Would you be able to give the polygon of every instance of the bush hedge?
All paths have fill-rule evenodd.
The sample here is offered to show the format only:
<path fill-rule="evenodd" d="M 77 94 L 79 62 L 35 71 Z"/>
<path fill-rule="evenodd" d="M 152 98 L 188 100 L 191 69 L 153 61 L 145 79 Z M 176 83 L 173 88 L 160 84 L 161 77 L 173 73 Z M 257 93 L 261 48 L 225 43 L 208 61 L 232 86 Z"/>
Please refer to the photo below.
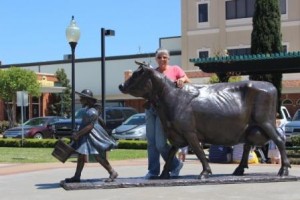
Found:
<path fill-rule="evenodd" d="M 41 139 L 43 140 L 37 139 L 6 139 L 0 138 L 0 147 L 22 147 L 41 148 L 54 148 L 55 145 L 57 141 L 57 139 Z M 137 141 L 123 140 L 119 140 L 118 143 L 118 148 L 121 149 L 147 149 L 147 142 L 145 141 Z M 70 140 L 66 138 L 63 138 L 64 142 L 69 143 L 70 143 Z"/>
<path fill-rule="evenodd" d="M 140 140 L 136 141 L 138 140 L 119 140 L 118 143 L 118 148 L 121 149 L 147 149 L 147 141 Z"/>
<path fill-rule="evenodd" d="M 40 148 L 53 148 L 55 145 L 57 141 L 57 139 L 42 139 L 44 140 L 36 139 L 2 139 L 1 137 L 0 142 L 0 147 L 23 147 Z M 71 141 L 68 139 L 62 139 L 67 143 L 69 143 Z"/>
<path fill-rule="evenodd" d="M 300 146 L 300 136 L 296 135 L 298 136 L 292 136 L 291 139 L 292 146 Z"/>
<path fill-rule="evenodd" d="M 0 134 L 4 132 L 5 130 L 9 128 L 9 122 L 7 121 L 0 121 Z"/>

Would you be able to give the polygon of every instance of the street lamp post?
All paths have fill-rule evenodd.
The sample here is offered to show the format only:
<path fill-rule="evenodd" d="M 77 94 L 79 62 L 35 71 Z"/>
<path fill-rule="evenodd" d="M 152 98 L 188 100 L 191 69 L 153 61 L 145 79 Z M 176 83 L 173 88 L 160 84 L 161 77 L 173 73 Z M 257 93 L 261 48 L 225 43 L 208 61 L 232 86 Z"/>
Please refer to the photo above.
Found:
<path fill-rule="evenodd" d="M 66 37 L 70 45 L 72 54 L 72 59 L 71 57 L 72 65 L 72 130 L 75 131 L 75 49 L 78 41 L 80 37 L 80 30 L 78 26 L 76 24 L 76 20 L 75 22 L 74 17 L 73 15 L 70 24 L 66 29 Z"/>
<path fill-rule="evenodd" d="M 113 36 L 115 35 L 115 31 L 113 30 L 105 30 L 105 28 L 101 28 L 101 85 L 102 95 L 101 93 L 102 98 L 101 105 L 102 103 L 102 108 L 101 113 L 102 111 L 102 117 L 104 121 L 105 122 L 106 122 L 105 107 L 105 36 Z"/>

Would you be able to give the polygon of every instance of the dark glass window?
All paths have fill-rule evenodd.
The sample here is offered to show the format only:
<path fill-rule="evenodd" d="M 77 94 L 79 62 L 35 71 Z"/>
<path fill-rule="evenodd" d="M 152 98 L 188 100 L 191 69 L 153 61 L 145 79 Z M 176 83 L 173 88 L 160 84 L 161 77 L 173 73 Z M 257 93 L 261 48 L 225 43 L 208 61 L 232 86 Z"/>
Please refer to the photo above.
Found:
<path fill-rule="evenodd" d="M 292 105 L 293 103 L 290 99 L 286 99 L 281 103 L 284 105 Z"/>
<path fill-rule="evenodd" d="M 207 58 L 209 56 L 209 52 L 207 51 L 199 51 L 199 58 Z"/>
<path fill-rule="evenodd" d="M 227 1 L 226 4 L 226 19 L 232 19 L 236 18 L 236 14 L 235 1 Z"/>
<path fill-rule="evenodd" d="M 199 23 L 208 22 L 208 4 L 198 4 L 198 21 Z"/>
<path fill-rule="evenodd" d="M 281 14 L 286 14 L 286 0 L 280 0 L 280 8 Z"/>
<path fill-rule="evenodd" d="M 282 51 L 285 52 L 287 52 L 287 46 L 285 45 L 283 45 Z"/>
<path fill-rule="evenodd" d="M 254 12 L 255 8 L 255 0 L 234 0 L 230 1 L 227 1 L 226 4 L 226 19 L 232 19 L 249 18 L 253 17 Z M 280 8 L 281 14 L 286 14 L 286 0 L 280 0 Z"/>
<path fill-rule="evenodd" d="M 228 49 L 228 54 L 229 56 L 240 55 L 247 55 L 251 54 L 251 48 L 241 48 L 237 49 Z M 283 52 L 287 52 L 287 46 L 285 45 L 283 45 Z"/>
<path fill-rule="evenodd" d="M 232 19 L 245 18 L 252 17 L 254 12 L 254 8 L 255 0 L 234 0 L 230 1 L 227 1 L 226 4 L 226 19 Z"/>
<path fill-rule="evenodd" d="M 228 52 L 229 56 L 240 55 L 246 55 L 251 54 L 251 49 L 249 48 L 240 48 L 238 49 L 228 49 Z"/>

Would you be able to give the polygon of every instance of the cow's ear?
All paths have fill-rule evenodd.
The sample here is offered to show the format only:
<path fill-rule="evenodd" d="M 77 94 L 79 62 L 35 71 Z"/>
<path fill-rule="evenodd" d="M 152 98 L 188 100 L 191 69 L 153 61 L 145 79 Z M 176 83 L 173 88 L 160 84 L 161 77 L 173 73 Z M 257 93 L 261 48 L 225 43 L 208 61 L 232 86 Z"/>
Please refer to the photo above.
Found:
<path fill-rule="evenodd" d="M 143 65 L 139 65 L 138 69 L 136 70 L 140 73 L 143 73 L 145 70 L 145 66 Z"/>
<path fill-rule="evenodd" d="M 149 64 L 147 65 L 142 66 L 144 71 L 148 71 L 152 69 Z"/>

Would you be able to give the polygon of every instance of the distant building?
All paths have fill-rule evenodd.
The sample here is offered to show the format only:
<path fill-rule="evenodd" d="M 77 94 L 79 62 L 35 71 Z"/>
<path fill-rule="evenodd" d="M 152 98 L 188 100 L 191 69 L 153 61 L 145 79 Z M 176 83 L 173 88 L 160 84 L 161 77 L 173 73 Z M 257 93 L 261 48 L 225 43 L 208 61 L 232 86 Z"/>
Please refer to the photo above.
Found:
<path fill-rule="evenodd" d="M 58 81 L 54 74 L 40 73 L 36 73 L 37 75 L 37 79 L 41 85 L 41 96 L 39 97 L 33 97 L 29 96 L 29 105 L 24 108 L 25 114 L 26 114 L 25 119 L 31 118 L 34 117 L 44 116 L 48 115 L 48 107 L 49 103 L 51 100 L 50 93 L 60 93 L 66 88 L 58 86 Z M 0 100 L 0 121 L 5 120 L 7 119 L 4 107 L 4 102 Z M 21 108 L 17 106 L 16 115 L 17 119 L 21 119 Z"/>
<path fill-rule="evenodd" d="M 227 0 L 223 1 L 217 0 L 181 0 L 181 41 L 181 45 L 182 57 L 181 55 L 182 67 L 186 70 L 190 70 L 196 68 L 189 60 L 190 58 L 209 57 L 213 57 L 220 54 L 224 54 L 224 50 L 230 55 L 250 54 L 252 26 L 252 18 L 254 11 L 254 6 L 255 0 Z M 281 12 L 281 28 L 283 45 L 286 51 L 300 51 L 300 0 L 279 0 Z M 300 83 L 299 79 L 300 73 L 295 74 L 283 74 L 283 104 L 293 113 L 300 108 Z"/>

